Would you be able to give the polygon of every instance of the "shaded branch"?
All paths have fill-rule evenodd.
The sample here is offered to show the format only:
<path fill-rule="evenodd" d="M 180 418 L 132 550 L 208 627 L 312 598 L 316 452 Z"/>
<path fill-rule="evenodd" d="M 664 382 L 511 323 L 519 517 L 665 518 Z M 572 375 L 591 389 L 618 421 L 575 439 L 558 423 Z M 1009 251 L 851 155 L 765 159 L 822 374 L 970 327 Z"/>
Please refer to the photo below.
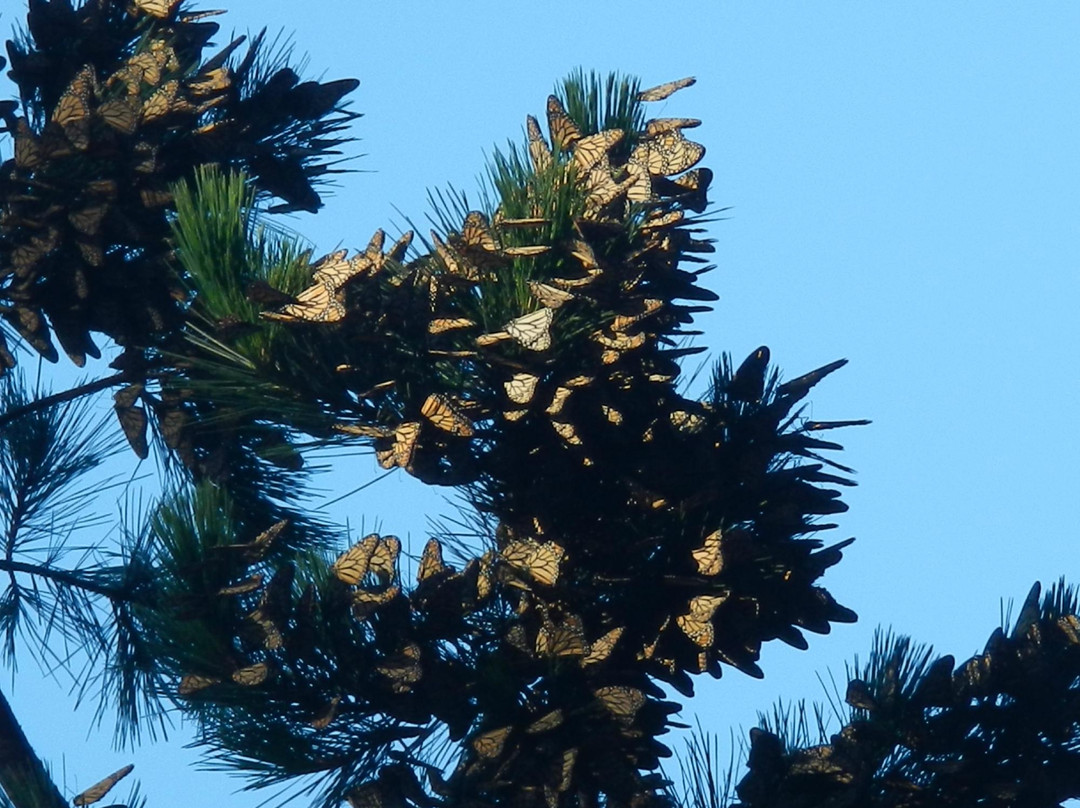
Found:
<path fill-rule="evenodd" d="M 72 572 L 53 568 L 4 559 L 0 559 L 0 570 L 12 573 L 20 572 L 55 581 L 64 585 L 80 589 L 112 599 L 121 597 L 121 591 L 114 587 L 109 587 L 96 584 Z"/>
<path fill-rule="evenodd" d="M 98 379 L 89 383 L 38 399 L 4 413 L 0 415 L 0 428 L 25 415 L 104 390 L 124 382 L 127 378 L 126 372 L 121 372 L 111 376 Z"/>
<path fill-rule="evenodd" d="M 0 692 L 0 785 L 16 808 L 66 808 L 66 802 L 31 747 L 4 695 Z"/>

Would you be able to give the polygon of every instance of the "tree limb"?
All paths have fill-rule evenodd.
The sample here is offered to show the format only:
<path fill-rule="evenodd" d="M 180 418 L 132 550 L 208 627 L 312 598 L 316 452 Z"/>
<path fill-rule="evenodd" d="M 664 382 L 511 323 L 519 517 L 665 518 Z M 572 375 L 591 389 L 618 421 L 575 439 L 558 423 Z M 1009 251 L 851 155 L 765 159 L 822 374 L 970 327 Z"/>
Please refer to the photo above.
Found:
<path fill-rule="evenodd" d="M 16 808 L 67 808 L 67 803 L 50 777 L 43 764 L 36 756 L 4 695 L 0 692 L 0 786 Z"/>
<path fill-rule="evenodd" d="M 27 414 L 34 412 L 112 387 L 125 381 L 128 377 L 127 372 L 120 372 L 111 376 L 98 379 L 89 383 L 38 399 L 4 413 L 0 415 L 0 428 Z"/>

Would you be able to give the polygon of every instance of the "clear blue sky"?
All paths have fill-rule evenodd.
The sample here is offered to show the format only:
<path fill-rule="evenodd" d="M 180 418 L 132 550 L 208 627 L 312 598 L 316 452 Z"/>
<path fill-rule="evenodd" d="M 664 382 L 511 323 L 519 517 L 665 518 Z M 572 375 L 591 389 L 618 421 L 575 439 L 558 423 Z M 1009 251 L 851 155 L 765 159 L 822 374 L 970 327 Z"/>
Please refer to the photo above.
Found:
<path fill-rule="evenodd" d="M 748 727 L 778 696 L 820 698 L 816 676 L 868 651 L 873 628 L 884 623 L 964 659 L 978 650 L 998 621 L 1001 598 L 1022 598 L 1034 580 L 1080 579 L 1077 558 L 1080 356 L 1076 311 L 1080 306 L 1080 106 L 1078 100 L 1080 4 L 711 2 L 665 6 L 654 2 L 509 4 L 504 2 L 370 4 L 353 0 L 233 0 L 224 28 L 292 30 L 297 53 L 310 53 L 309 75 L 359 78 L 356 174 L 346 175 L 321 214 L 291 220 L 322 251 L 365 244 L 373 229 L 403 223 L 397 209 L 422 222 L 428 187 L 473 189 L 490 147 L 520 137 L 526 113 L 539 114 L 554 82 L 575 66 L 636 73 L 647 85 L 693 74 L 699 83 L 659 106 L 658 114 L 702 118 L 694 137 L 708 147 L 705 163 L 717 173 L 712 198 L 728 218 L 711 226 L 719 268 L 706 279 L 721 296 L 700 343 L 741 358 L 764 342 L 790 378 L 841 356 L 852 363 L 814 393 L 814 418 L 872 418 L 874 425 L 841 435 L 860 480 L 834 538 L 859 537 L 824 582 L 840 601 L 858 611 L 861 622 L 812 639 L 809 652 L 767 647 L 762 683 L 731 672 L 719 682 L 702 680 L 690 714 L 726 736 L 729 727 Z M 39 686 L 33 664 L 25 660 L 16 681 L 14 703 L 40 753 L 68 770 L 68 795 L 132 760 L 153 808 L 214 804 L 255 807 L 264 795 L 226 796 L 239 782 L 184 768 L 196 753 L 179 750 L 185 732 L 166 745 L 111 752 L 107 733 L 87 734 L 92 711 L 84 706 L 72 717 L 64 686 Z M 426 538 L 424 516 L 453 510 L 442 499 L 396 475 L 334 507 L 334 514 L 410 537 L 417 550 Z M 374 472 L 368 458 L 343 457 L 321 483 L 340 493 Z"/>

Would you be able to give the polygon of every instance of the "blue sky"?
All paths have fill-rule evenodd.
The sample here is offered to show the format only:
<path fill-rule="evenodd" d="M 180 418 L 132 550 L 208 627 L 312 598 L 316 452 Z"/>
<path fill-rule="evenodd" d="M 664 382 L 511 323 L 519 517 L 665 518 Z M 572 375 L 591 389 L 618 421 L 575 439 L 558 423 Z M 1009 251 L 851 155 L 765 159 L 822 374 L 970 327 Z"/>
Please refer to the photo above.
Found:
<path fill-rule="evenodd" d="M 315 77 L 358 77 L 355 174 L 345 175 L 321 214 L 289 220 L 321 253 L 339 246 L 362 247 L 374 229 L 424 220 L 428 187 L 473 189 L 491 148 L 521 136 L 526 113 L 539 114 L 555 81 L 575 67 L 636 73 L 647 85 L 693 74 L 699 83 L 657 106 L 656 114 L 702 118 L 693 138 L 707 145 L 715 206 L 732 206 L 711 228 L 719 268 L 704 279 L 721 297 L 699 343 L 741 357 L 765 343 L 789 378 L 842 356 L 852 361 L 813 395 L 813 418 L 873 418 L 873 425 L 839 435 L 860 479 L 833 539 L 859 537 L 824 582 L 840 601 L 860 613 L 860 623 L 811 640 L 809 652 L 767 647 L 762 683 L 731 672 L 718 682 L 704 681 L 688 713 L 726 737 L 729 727 L 747 728 L 779 696 L 821 698 L 816 676 L 868 651 L 874 627 L 886 624 L 962 659 L 978 651 L 998 621 L 1001 598 L 1022 599 L 1033 580 L 1080 579 L 1075 540 L 1080 514 L 1077 472 L 1080 438 L 1073 422 L 1080 393 L 1080 346 L 1075 313 L 1080 304 L 1080 110 L 1076 93 L 1080 4 L 684 2 L 665 15 L 657 3 L 391 3 L 234 0 L 221 21 L 225 30 L 286 29 Z M 73 716 L 65 685 L 40 684 L 33 664 L 25 660 L 14 684 L 14 705 L 40 753 L 66 772 L 69 795 L 131 760 L 154 808 L 224 800 L 236 808 L 258 805 L 264 795 L 227 796 L 240 782 L 184 767 L 198 755 L 178 748 L 183 738 L 133 751 L 111 752 L 108 733 L 88 733 L 92 711 L 84 706 Z M 422 547 L 428 515 L 453 512 L 443 497 L 395 475 L 333 507 L 337 519 L 381 525 Z M 374 473 L 368 457 L 342 457 L 319 483 L 340 494 Z"/>

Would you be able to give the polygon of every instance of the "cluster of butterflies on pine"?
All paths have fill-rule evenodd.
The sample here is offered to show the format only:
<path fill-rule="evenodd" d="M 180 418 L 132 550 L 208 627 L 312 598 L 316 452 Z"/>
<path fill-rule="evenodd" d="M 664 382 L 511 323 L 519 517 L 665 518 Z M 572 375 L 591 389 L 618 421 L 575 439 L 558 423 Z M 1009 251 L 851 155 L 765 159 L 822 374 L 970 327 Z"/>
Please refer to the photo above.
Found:
<path fill-rule="evenodd" d="M 219 25 L 204 18 L 221 12 L 183 13 L 179 0 L 135 0 L 130 4 L 111 0 L 72 7 L 59 3 L 31 4 L 29 28 L 39 42 L 9 43 L 13 76 L 26 103 L 22 115 L 12 103 L 0 109 L 14 152 L 0 167 L 0 314 L 28 345 L 51 362 L 58 358 L 53 336 L 76 365 L 101 355 L 90 332 L 102 332 L 123 345 L 145 346 L 177 326 L 187 294 L 167 264 L 171 183 L 190 177 L 200 164 L 222 162 L 246 168 L 260 192 L 277 195 L 309 211 L 320 204 L 300 159 L 275 155 L 273 140 L 298 118 L 316 122 L 312 137 L 335 131 L 347 117 L 319 122 L 356 82 L 300 83 L 292 69 L 282 68 L 247 99 L 246 81 L 263 43 L 261 34 L 238 63 L 230 59 L 245 38 L 236 38 L 207 61 L 200 58 Z M 0 334 L 0 373 L 15 364 L 13 354 Z M 83 52 L 87 61 L 71 75 L 62 67 Z M 117 36 L 116 12 L 123 14 L 130 43 Z M 55 31 L 63 32 L 62 43 L 46 38 Z"/>
<path fill-rule="evenodd" d="M 702 468 L 696 457 L 741 440 L 723 431 L 725 420 L 758 407 L 762 424 L 777 420 L 838 362 L 786 384 L 772 410 L 764 405 L 768 351 L 756 350 L 731 380 L 731 413 L 676 394 L 677 359 L 691 353 L 673 340 L 701 307 L 676 302 L 713 299 L 679 263 L 711 249 L 685 211 L 703 209 L 710 172 L 696 166 L 705 151 L 682 134 L 697 121 L 679 118 L 649 121 L 642 132 L 583 134 L 555 97 L 548 99 L 549 142 L 531 117 L 526 121 L 532 170 L 573 184 L 584 204 L 562 233 L 542 198 L 523 217 L 467 212 L 460 230 L 430 236 L 431 252 L 410 261 L 411 232 L 390 244 L 381 230 L 355 256 L 337 250 L 311 265 L 311 284 L 294 297 L 261 288 L 268 321 L 339 336 L 345 355 L 310 358 L 329 363 L 357 405 L 335 412 L 333 431 L 372 442 L 379 465 L 438 483 L 464 458 L 491 479 L 519 473 L 512 498 L 491 504 L 500 521 L 492 548 L 455 569 L 436 538 L 423 547 L 413 588 L 399 579 L 401 543 L 395 536 L 369 535 L 340 555 L 330 568 L 334 586 L 302 594 L 294 609 L 288 566 L 264 583 L 260 573 L 224 582 L 215 595 L 237 601 L 250 652 L 183 675 L 179 693 L 191 699 L 213 698 L 224 689 L 281 688 L 281 703 L 308 705 L 297 732 L 328 731 L 377 714 L 409 726 L 438 719 L 464 747 L 458 768 L 447 778 L 428 769 L 429 798 L 411 768 L 388 765 L 380 777 L 351 791 L 350 802 L 372 808 L 398 802 L 405 787 L 419 806 L 481 794 L 549 806 L 602 790 L 613 805 L 657 787 L 652 771 L 668 750 L 658 741 L 679 706 L 665 700 L 656 677 L 691 695 L 688 672 L 720 676 L 721 662 L 760 676 L 755 661 L 763 641 L 778 637 L 805 648 L 793 621 L 817 631 L 854 616 L 812 583 L 839 558 L 844 543 L 813 554 L 816 544 L 787 542 L 780 556 L 756 549 L 750 531 L 724 522 L 712 500 L 680 501 L 636 480 Z M 335 667 L 355 678 L 317 695 L 296 671 L 311 668 L 292 659 L 318 609 L 324 618 L 336 607 L 363 627 L 366 656 Z M 771 443 L 758 430 L 717 463 L 773 470 L 774 457 L 828 445 Z M 691 523 L 670 558 L 652 555 L 652 540 L 599 551 L 601 522 L 666 536 Z M 445 648 L 477 644 L 514 687 L 482 688 L 477 671 Z M 828 513 L 832 495 L 807 495 L 807 481 L 829 481 L 809 474 L 790 478 L 808 513 Z M 767 494 L 745 493 L 763 513 L 791 509 L 775 487 Z M 661 100 L 692 82 L 688 78 L 643 91 L 639 101 Z M 638 562 L 656 569 L 654 598 L 641 599 Z M 276 535 L 271 530 L 236 552 L 255 561 Z M 744 593 L 732 581 L 763 575 L 769 585 Z M 808 529 L 799 519 L 784 523 L 784 541 Z M 601 500 L 614 496 L 610 521 Z M 467 379 L 457 389 L 444 380 Z"/>

